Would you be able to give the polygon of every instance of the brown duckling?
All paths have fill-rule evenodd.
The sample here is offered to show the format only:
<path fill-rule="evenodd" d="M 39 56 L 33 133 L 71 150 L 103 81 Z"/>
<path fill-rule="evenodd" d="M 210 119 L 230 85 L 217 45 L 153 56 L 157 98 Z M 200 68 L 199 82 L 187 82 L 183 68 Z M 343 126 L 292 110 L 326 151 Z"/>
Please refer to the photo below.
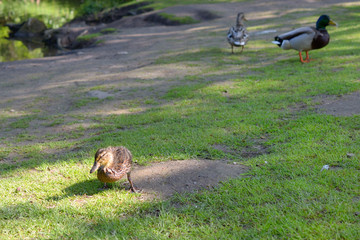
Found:
<path fill-rule="evenodd" d="M 132 154 L 126 147 L 121 146 L 119 147 L 112 147 L 102 148 L 97 151 L 95 155 L 95 160 L 93 166 L 89 172 L 92 173 L 97 170 L 97 177 L 100 181 L 104 183 L 104 188 L 107 188 L 107 183 L 115 182 L 119 180 L 127 173 L 127 178 L 130 184 L 130 188 L 132 192 L 138 192 L 135 188 L 131 179 L 132 158 Z"/>

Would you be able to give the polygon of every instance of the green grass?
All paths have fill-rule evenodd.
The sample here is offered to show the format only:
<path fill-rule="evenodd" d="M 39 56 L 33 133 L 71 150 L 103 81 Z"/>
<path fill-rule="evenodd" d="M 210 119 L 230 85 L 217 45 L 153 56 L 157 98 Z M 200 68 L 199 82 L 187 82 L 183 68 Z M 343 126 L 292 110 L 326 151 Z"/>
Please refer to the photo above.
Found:
<path fill-rule="evenodd" d="M 168 64 L 176 64 L 198 66 L 200 74 L 186 76 L 159 98 L 150 97 L 141 101 L 127 102 L 132 108 L 162 102 L 139 113 L 103 116 L 68 115 L 77 123 L 84 120 L 91 120 L 96 123 L 91 129 L 79 127 L 76 134 L 59 135 L 55 133 L 46 140 L 34 141 L 29 128 L 31 122 L 41 117 L 32 115 L 13 118 L 0 114 L 0 125 L 23 132 L 14 139 L 10 138 L 0 146 L 0 196 L 7 196 L 0 199 L 0 239 L 251 239 L 358 239 L 360 235 L 359 211 L 360 207 L 360 164 L 360 116 L 338 117 L 320 114 L 314 111 L 317 96 L 346 94 L 360 90 L 359 74 L 360 62 L 358 51 L 359 28 L 350 13 L 359 12 L 359 7 L 337 7 L 326 10 L 333 19 L 341 23 L 339 28 L 329 28 L 332 40 L 326 48 L 311 52 L 310 56 L 318 60 L 307 64 L 300 64 L 295 51 L 284 51 L 262 40 L 252 40 L 241 55 L 231 55 L 229 49 L 211 48 L 189 48 L 188 52 L 172 52 L 167 59 L 159 58 L 154 64 L 166 68 Z M 156 161 L 191 159 L 229 159 L 251 167 L 248 177 L 229 180 L 210 190 L 186 195 L 177 195 L 168 201 L 150 202 L 142 201 L 139 195 L 128 193 L 116 184 L 109 191 L 97 191 L 101 184 L 89 172 L 96 149 L 101 146 L 116 145 L 120 143 L 127 146 L 139 164 L 146 164 Z M 248 158 L 238 154 L 242 150 L 260 143 L 269 153 Z M 45 121 L 51 126 L 61 126 L 67 114 L 53 116 Z M 75 106 L 80 108 L 89 104 L 107 104 L 107 101 L 96 101 L 90 98 L 78 100 Z M 213 144 L 220 144 L 237 151 L 226 153 L 214 148 Z M 321 171 L 322 165 L 330 165 L 330 170 Z M 6 161 L 11 154 L 16 163 Z M 280 24 L 282 19 L 274 19 L 276 24 Z M 281 54 L 282 60 L 276 59 Z"/>
<path fill-rule="evenodd" d="M 101 33 L 94 33 L 92 34 L 88 34 L 77 37 L 77 40 L 82 41 L 90 41 L 102 35 Z"/>
<path fill-rule="evenodd" d="M 100 33 L 105 34 L 109 34 L 114 33 L 118 31 L 118 29 L 114 28 L 104 28 L 106 29 L 102 29 L 100 32 Z"/>
<path fill-rule="evenodd" d="M 180 24 L 190 24 L 197 23 L 200 22 L 196 20 L 191 17 L 187 16 L 181 17 L 176 16 L 172 14 L 165 13 L 163 12 L 164 13 L 159 13 L 159 17 L 160 15 L 161 17 Z"/>

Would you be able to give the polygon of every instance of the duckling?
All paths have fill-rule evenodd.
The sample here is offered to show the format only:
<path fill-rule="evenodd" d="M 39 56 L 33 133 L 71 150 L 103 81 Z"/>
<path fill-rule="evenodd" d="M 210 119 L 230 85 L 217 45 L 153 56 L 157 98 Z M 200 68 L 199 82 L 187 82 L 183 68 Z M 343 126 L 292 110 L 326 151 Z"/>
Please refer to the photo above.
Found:
<path fill-rule="evenodd" d="M 137 192 L 137 189 L 135 188 L 131 179 L 132 157 L 131 153 L 126 147 L 121 146 L 119 147 L 112 147 L 102 148 L 97 151 L 95 155 L 95 160 L 93 165 L 90 171 L 90 174 L 97 170 L 97 177 L 100 181 L 104 183 L 104 187 L 102 188 L 107 188 L 107 183 L 115 182 L 119 180 L 127 173 L 127 178 L 130 184 L 130 188 L 132 192 Z"/>
<path fill-rule="evenodd" d="M 272 43 L 276 44 L 280 47 L 285 50 L 292 49 L 299 51 L 299 55 L 301 63 L 306 63 L 311 61 L 309 57 L 308 51 L 322 48 L 326 46 L 330 41 L 330 37 L 326 29 L 326 26 L 331 25 L 337 26 L 336 22 L 332 21 L 328 15 L 321 15 L 316 23 L 316 27 L 302 27 L 280 35 L 276 36 L 274 41 Z M 306 51 L 306 59 L 304 60 L 302 56 L 302 51 Z"/>
<path fill-rule="evenodd" d="M 236 26 L 232 26 L 229 30 L 227 35 L 227 39 L 231 47 L 232 53 L 234 53 L 233 48 L 234 47 L 240 47 L 241 45 L 241 49 L 240 54 L 243 50 L 245 46 L 249 39 L 249 35 L 244 24 L 244 21 L 247 21 L 243 12 L 239 12 L 237 15 L 236 24 Z"/>

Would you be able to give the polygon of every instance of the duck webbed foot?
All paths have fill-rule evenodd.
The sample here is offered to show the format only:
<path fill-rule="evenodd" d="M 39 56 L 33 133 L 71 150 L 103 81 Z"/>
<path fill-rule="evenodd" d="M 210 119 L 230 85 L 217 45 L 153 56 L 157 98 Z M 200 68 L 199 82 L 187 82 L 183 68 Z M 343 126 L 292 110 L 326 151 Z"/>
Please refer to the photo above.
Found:
<path fill-rule="evenodd" d="M 306 52 L 306 56 L 305 61 L 302 56 L 302 52 L 300 50 L 299 53 L 300 61 L 303 63 L 307 63 L 311 61 L 313 61 L 309 58 L 309 54 L 307 50 Z"/>
<path fill-rule="evenodd" d="M 241 51 L 238 53 L 241 54 L 242 53 L 244 49 L 244 45 L 241 45 Z"/>
<path fill-rule="evenodd" d="M 137 193 L 141 192 L 139 189 L 135 188 L 132 181 L 130 171 L 128 174 L 127 172 L 127 177 L 130 184 L 130 192 Z"/>
<path fill-rule="evenodd" d="M 98 190 L 105 190 L 111 188 L 106 184 L 108 183 L 104 183 L 104 184 L 102 188 L 98 188 Z"/>

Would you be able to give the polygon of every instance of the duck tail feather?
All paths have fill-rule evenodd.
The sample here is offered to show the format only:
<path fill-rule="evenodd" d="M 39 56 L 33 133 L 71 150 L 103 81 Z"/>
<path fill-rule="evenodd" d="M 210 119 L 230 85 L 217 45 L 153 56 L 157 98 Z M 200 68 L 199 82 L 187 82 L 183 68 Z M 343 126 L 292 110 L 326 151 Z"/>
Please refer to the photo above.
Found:
<path fill-rule="evenodd" d="M 277 45 L 281 45 L 282 44 L 278 41 L 273 41 L 271 42 Z"/>

